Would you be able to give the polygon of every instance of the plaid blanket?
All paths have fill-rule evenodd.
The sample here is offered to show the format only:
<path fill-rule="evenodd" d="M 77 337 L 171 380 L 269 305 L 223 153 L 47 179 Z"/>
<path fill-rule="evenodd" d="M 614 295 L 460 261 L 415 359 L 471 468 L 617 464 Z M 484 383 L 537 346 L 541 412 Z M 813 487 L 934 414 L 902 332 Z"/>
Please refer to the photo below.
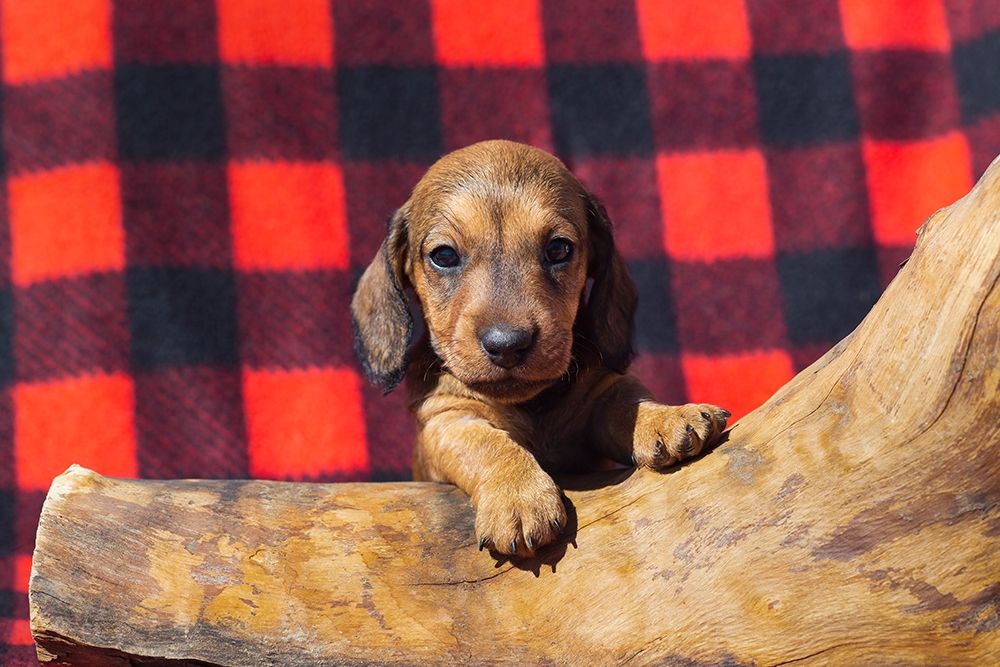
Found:
<path fill-rule="evenodd" d="M 304 480 L 405 480 L 413 432 L 401 391 L 386 397 L 362 381 L 353 355 L 347 305 L 354 281 L 378 248 L 386 219 L 430 163 L 444 152 L 484 138 L 505 137 L 555 151 L 607 205 L 640 292 L 635 370 L 665 402 L 710 401 L 741 415 L 857 325 L 907 255 L 923 218 L 965 193 L 1000 148 L 1000 12 L 990 0 L 742 0 L 684 1 L 522 0 L 482 3 L 459 0 L 59 0 L 0 1 L 0 114 L 3 128 L 0 251 L 0 664 L 34 664 L 25 597 L 38 512 L 51 478 L 75 461 L 107 475 L 157 477 L 253 477 Z"/>

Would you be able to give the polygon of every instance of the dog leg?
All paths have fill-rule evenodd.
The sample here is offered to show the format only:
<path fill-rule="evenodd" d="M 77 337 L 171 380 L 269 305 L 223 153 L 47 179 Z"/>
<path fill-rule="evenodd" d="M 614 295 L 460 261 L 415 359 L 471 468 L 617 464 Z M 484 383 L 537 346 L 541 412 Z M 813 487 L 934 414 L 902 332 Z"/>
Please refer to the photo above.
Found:
<path fill-rule="evenodd" d="M 661 470 L 698 454 L 704 447 L 717 439 L 725 428 L 730 412 L 710 404 L 662 405 L 652 400 L 647 389 L 636 379 L 628 374 L 612 380 L 597 401 L 591 419 L 592 429 L 601 452 L 619 462 Z"/>
<path fill-rule="evenodd" d="M 502 554 L 532 555 L 536 549 L 556 540 L 566 525 L 567 516 L 560 489 L 548 474 L 544 472 L 531 453 L 515 441 L 508 432 L 494 426 L 484 418 L 466 413 L 446 412 L 435 416 L 425 424 L 418 439 L 415 470 L 415 477 L 419 479 L 454 483 L 469 495 L 476 511 L 476 537 L 481 549 L 487 547 Z"/>

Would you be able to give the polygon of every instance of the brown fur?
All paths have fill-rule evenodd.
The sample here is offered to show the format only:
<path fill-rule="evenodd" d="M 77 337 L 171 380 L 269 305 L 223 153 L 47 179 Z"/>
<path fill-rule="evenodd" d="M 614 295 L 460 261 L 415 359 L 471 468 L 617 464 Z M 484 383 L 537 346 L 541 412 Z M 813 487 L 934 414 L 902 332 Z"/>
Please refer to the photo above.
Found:
<path fill-rule="evenodd" d="M 477 512 L 476 537 L 499 553 L 526 555 L 557 538 L 567 521 L 561 493 L 549 472 L 591 467 L 599 456 L 659 470 L 696 454 L 723 430 L 729 412 L 707 405 L 664 406 L 656 403 L 639 381 L 628 374 L 636 291 L 612 239 L 611 225 L 603 208 L 556 158 L 536 148 L 505 141 L 488 141 L 451 153 L 432 166 L 391 220 L 385 243 L 360 280 L 352 302 L 357 352 L 370 379 L 392 391 L 408 369 L 408 386 L 419 428 L 414 465 L 415 479 L 454 483 L 469 494 Z M 499 323 L 537 332 L 535 342 L 521 362 L 508 370 L 492 362 L 481 345 L 482 330 Z M 406 358 L 413 327 L 405 297 L 411 287 L 422 308 L 428 334 Z M 574 244 L 569 260 L 557 266 L 545 262 L 545 246 L 556 236 Z M 455 248 L 463 261 L 455 270 L 434 267 L 428 254 L 440 245 Z"/>

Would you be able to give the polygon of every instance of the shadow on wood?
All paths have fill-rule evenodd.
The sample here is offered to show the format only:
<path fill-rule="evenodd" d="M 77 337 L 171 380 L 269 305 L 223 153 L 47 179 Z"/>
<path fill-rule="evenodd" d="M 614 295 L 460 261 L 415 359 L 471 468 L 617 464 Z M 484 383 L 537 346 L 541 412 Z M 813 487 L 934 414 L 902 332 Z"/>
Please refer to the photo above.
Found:
<path fill-rule="evenodd" d="M 575 545 L 564 544 L 536 563 L 497 563 L 476 549 L 471 508 L 463 494 L 449 486 L 415 483 L 313 485 L 250 481 L 132 481 L 107 479 L 75 466 L 53 483 L 41 517 L 30 587 L 32 626 L 42 660 L 78 664 L 303 665 L 377 663 L 785 664 L 791 662 L 985 665 L 1000 656 L 1000 167 L 995 163 L 970 195 L 927 220 L 913 256 L 859 328 L 733 428 L 727 444 L 666 476 L 640 470 L 604 485 L 581 481 L 566 492 L 576 512 Z"/>

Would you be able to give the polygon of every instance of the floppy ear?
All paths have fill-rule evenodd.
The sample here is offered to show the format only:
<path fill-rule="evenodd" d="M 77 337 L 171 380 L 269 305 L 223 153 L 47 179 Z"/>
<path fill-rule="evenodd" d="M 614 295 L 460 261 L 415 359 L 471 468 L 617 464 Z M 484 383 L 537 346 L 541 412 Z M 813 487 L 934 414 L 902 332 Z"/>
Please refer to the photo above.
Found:
<path fill-rule="evenodd" d="M 407 354 L 413 331 L 413 321 L 403 289 L 405 285 L 404 265 L 406 260 L 407 226 L 405 215 L 398 210 L 389 221 L 387 235 L 375 257 L 358 282 L 351 303 L 355 351 L 369 380 L 382 386 L 388 394 L 402 381 L 408 361 Z"/>
<path fill-rule="evenodd" d="M 629 274 L 624 260 L 614 245 L 612 226 L 603 205 L 591 195 L 587 195 L 586 203 L 590 244 L 588 275 L 593 282 L 588 301 L 584 304 L 580 319 L 583 335 L 597 346 L 607 367 L 618 373 L 625 373 L 633 357 L 632 341 L 635 312 L 638 298 L 636 288 Z"/>

